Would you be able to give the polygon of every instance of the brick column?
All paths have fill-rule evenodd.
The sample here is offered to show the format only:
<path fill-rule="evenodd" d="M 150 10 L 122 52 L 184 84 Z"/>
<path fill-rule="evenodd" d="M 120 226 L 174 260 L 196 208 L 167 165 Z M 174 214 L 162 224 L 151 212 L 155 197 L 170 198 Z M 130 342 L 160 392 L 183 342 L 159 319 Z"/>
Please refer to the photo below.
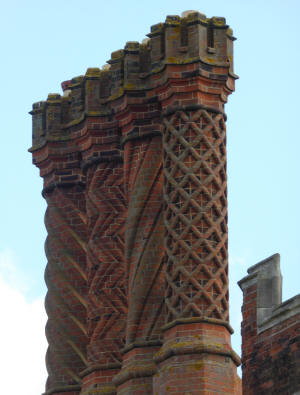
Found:
<path fill-rule="evenodd" d="M 164 328 L 164 345 L 156 356 L 156 360 L 160 365 L 161 378 L 160 393 L 167 393 L 167 388 L 176 388 L 176 393 L 214 393 L 235 394 L 236 367 L 239 363 L 239 358 L 232 352 L 230 344 L 230 335 L 232 331 L 229 325 L 228 295 L 227 224 L 227 202 L 225 140 L 226 142 L 224 115 L 220 112 L 199 106 L 197 110 L 184 108 L 164 117 L 165 128 L 163 141 L 164 151 L 164 191 L 166 236 L 165 240 L 166 258 L 166 317 L 167 323 Z"/>
<path fill-rule="evenodd" d="M 43 194 L 48 204 L 45 217 L 45 223 L 48 233 L 45 245 L 45 249 L 48 262 L 45 273 L 45 278 L 48 289 L 45 305 L 48 316 L 48 321 L 46 327 L 46 334 L 49 345 L 46 357 L 46 363 L 49 377 L 46 386 L 46 394 L 64 394 L 75 395 L 79 394 L 81 383 L 80 372 L 88 366 L 85 354 L 85 349 L 87 342 L 86 313 L 86 275 L 85 271 L 86 233 L 86 222 L 84 188 L 85 181 L 80 169 L 80 156 L 76 148 L 71 142 L 66 134 L 62 137 L 63 133 L 61 129 L 62 109 L 66 100 L 58 95 L 49 95 L 47 102 L 38 103 L 33 106 L 33 146 L 31 150 L 33 154 L 33 162 L 40 168 L 40 173 L 44 180 Z"/>
<path fill-rule="evenodd" d="M 229 323 L 227 202 L 226 149 L 226 134 L 224 108 L 224 103 L 234 87 L 234 76 L 230 71 L 229 53 L 232 47 L 232 39 L 228 34 L 228 27 L 223 18 L 206 19 L 203 15 L 192 14 L 188 14 L 184 27 L 181 21 L 181 32 L 186 29 L 187 48 L 182 48 L 182 51 L 193 51 L 189 46 L 193 41 L 197 44 L 195 48 L 204 63 L 189 64 L 187 71 L 183 66 L 170 68 L 170 76 L 177 76 L 176 80 L 171 78 L 162 99 L 163 114 L 164 194 L 165 211 L 164 216 L 165 231 L 166 283 L 165 303 L 166 307 L 166 324 L 162 329 L 164 333 L 163 346 L 155 356 L 159 371 L 154 378 L 154 393 L 169 394 L 239 394 L 240 390 L 236 369 L 240 362 L 238 357 L 231 348 L 230 337 L 232 330 Z M 176 48 L 170 44 L 176 39 L 176 18 L 167 17 L 166 38 L 172 56 Z M 196 16 L 199 21 L 198 25 L 192 22 Z"/>
<path fill-rule="evenodd" d="M 127 305 L 126 284 L 126 270 L 124 256 L 124 242 L 126 206 L 124 188 L 123 165 L 123 158 L 120 149 L 120 135 L 117 121 L 110 114 L 110 110 L 101 112 L 102 107 L 98 97 L 102 95 L 101 82 L 105 76 L 105 72 L 101 74 L 99 69 L 94 68 L 87 71 L 85 79 L 86 102 L 85 106 L 87 115 L 86 129 L 80 140 L 80 145 L 82 152 L 82 166 L 87 178 L 86 187 L 87 231 L 87 275 L 88 279 L 87 308 L 88 341 L 87 352 L 88 368 L 81 373 L 83 380 L 81 395 L 92 395 L 99 394 L 112 395 L 116 393 L 116 389 L 112 382 L 113 376 L 118 373 L 121 366 L 122 356 L 120 350 L 125 346 L 125 336 Z"/>
<path fill-rule="evenodd" d="M 156 368 L 152 357 L 160 345 L 162 319 L 163 293 L 163 260 L 162 183 L 162 148 L 159 103 L 153 99 L 153 93 L 149 91 L 150 99 L 146 93 L 145 88 L 148 83 L 143 77 L 150 66 L 149 62 L 150 48 L 148 43 L 128 42 L 123 50 L 114 52 L 110 61 L 111 73 L 122 77 L 121 85 L 114 83 L 111 91 L 113 95 L 123 93 L 122 98 L 114 102 L 116 118 L 122 131 L 122 145 L 124 149 L 124 183 L 128 210 L 126 219 L 125 246 L 125 254 L 128 286 L 127 290 L 128 310 L 126 326 L 126 347 L 122 350 L 123 356 L 122 368 L 119 374 L 115 377 L 114 382 L 118 388 L 118 394 L 152 394 L 152 376 Z"/>
<path fill-rule="evenodd" d="M 87 250 L 88 280 L 88 325 L 89 343 L 87 349 L 87 356 L 90 367 L 82 373 L 84 386 L 81 394 L 95 394 L 95 388 L 98 394 L 115 394 L 115 389 L 111 382 L 112 378 L 121 366 L 121 358 L 120 349 L 124 348 L 125 332 L 126 297 L 125 282 L 125 268 L 123 256 L 124 238 L 124 216 L 125 212 L 123 188 L 123 171 L 121 161 L 106 160 L 90 167 L 87 173 L 87 196 L 88 238 Z"/>
<path fill-rule="evenodd" d="M 130 106 L 129 111 L 125 111 L 120 120 L 123 132 L 125 180 L 126 193 L 128 202 L 128 211 L 126 221 L 126 236 L 125 251 L 128 270 L 128 308 L 126 338 L 126 346 L 123 352 L 123 361 L 121 373 L 113 380 L 118 386 L 118 395 L 153 394 L 152 377 L 156 370 L 156 366 L 153 360 L 153 356 L 161 344 L 161 335 L 160 328 L 163 322 L 164 289 L 163 284 L 163 218 L 162 179 L 163 175 L 162 166 L 162 142 L 160 130 L 160 124 L 156 121 L 160 113 L 155 105 Z"/>

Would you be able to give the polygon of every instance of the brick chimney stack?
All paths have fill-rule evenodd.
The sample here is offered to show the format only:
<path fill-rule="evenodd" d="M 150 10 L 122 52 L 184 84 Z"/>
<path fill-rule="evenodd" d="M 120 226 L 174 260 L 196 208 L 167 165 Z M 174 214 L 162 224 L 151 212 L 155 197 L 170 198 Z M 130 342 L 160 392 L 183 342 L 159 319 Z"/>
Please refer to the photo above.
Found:
<path fill-rule="evenodd" d="M 241 394 L 236 368 L 240 362 L 230 345 L 228 278 L 226 152 L 226 137 L 224 105 L 233 91 L 236 76 L 233 72 L 233 35 L 224 18 L 208 18 L 197 11 L 187 11 L 180 16 L 168 15 L 166 21 L 152 26 L 148 38 L 141 43 L 128 41 L 124 49 L 113 52 L 105 68 L 89 68 L 85 75 L 63 83 L 64 95 L 49 95 L 48 101 L 33 104 L 33 161 L 39 168 L 44 181 L 44 195 L 48 204 L 46 223 L 49 236 L 46 245 L 47 260 L 46 279 L 48 287 L 47 306 L 48 317 L 47 332 L 49 347 L 47 356 L 48 380 L 45 394 L 84 395 L 107 394 L 115 395 L 162 394 Z"/>
<path fill-rule="evenodd" d="M 180 65 L 170 65 L 170 77 L 162 102 L 164 173 L 165 268 L 166 290 L 165 297 L 166 321 L 162 329 L 164 334 L 162 347 L 154 358 L 158 366 L 158 374 L 155 379 L 154 391 L 161 394 L 169 392 L 178 394 L 189 393 L 216 393 L 237 394 L 239 383 L 235 372 L 240 360 L 231 348 L 230 341 L 231 328 L 229 324 L 227 200 L 226 153 L 226 135 L 224 105 L 228 96 L 234 89 L 235 76 L 232 72 L 232 50 L 233 38 L 224 18 L 207 18 L 200 13 L 186 12 L 183 18 L 172 16 L 167 17 L 165 28 L 165 44 L 167 59 L 177 60 Z"/>
<path fill-rule="evenodd" d="M 87 305 L 86 228 L 85 179 L 80 166 L 81 156 L 68 128 L 62 128 L 62 122 L 66 115 L 66 110 L 69 105 L 69 99 L 56 94 L 49 94 L 47 101 L 34 104 L 32 112 L 33 118 L 33 145 L 31 149 L 34 164 L 39 167 L 41 176 L 44 180 L 43 195 L 48 205 L 45 216 L 45 224 L 48 234 L 45 244 L 45 250 L 48 262 L 45 272 L 45 279 L 48 289 L 45 304 L 48 320 L 46 327 L 46 335 L 49 345 L 46 356 L 46 364 L 48 372 L 48 378 L 46 386 L 49 394 L 59 394 L 63 391 L 69 390 L 68 394 L 79 393 L 81 386 L 79 372 L 86 368 L 87 364 L 86 354 L 87 336 Z"/>

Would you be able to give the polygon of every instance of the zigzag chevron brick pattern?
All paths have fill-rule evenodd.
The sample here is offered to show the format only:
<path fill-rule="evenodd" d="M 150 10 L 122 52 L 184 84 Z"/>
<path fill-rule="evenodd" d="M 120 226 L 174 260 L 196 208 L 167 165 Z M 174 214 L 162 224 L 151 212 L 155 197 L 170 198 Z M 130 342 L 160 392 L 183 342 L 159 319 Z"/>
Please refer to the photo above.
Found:
<path fill-rule="evenodd" d="M 46 333 L 49 345 L 46 358 L 47 369 L 49 376 L 47 384 L 47 388 L 66 386 L 78 386 L 81 382 L 79 374 L 87 365 L 85 349 L 87 342 L 86 309 L 86 300 L 87 280 L 85 267 L 86 239 L 86 220 L 82 187 L 77 186 L 65 188 L 58 188 L 46 194 L 48 206 L 45 216 L 45 223 L 48 233 L 45 248 L 48 263 L 46 268 L 45 277 L 48 288 L 45 306 L 48 316 L 48 320 L 46 328 Z"/>
<path fill-rule="evenodd" d="M 225 126 L 223 115 L 201 109 L 194 112 L 179 111 L 164 120 L 165 129 L 163 137 L 164 155 L 164 174 L 165 178 L 164 193 L 166 208 L 165 214 L 167 263 L 166 270 L 167 289 L 166 293 L 167 321 L 189 317 L 205 317 L 228 320 L 228 273 L 227 250 L 227 197 L 225 145 L 226 141 Z"/>
<path fill-rule="evenodd" d="M 122 163 L 106 162 L 91 166 L 88 171 L 86 199 L 87 205 L 88 227 L 87 259 L 88 263 L 88 326 L 89 342 L 87 355 L 90 364 L 96 363 L 106 365 L 121 363 L 121 357 L 120 350 L 125 346 L 125 318 L 127 311 L 126 280 L 126 274 L 124 258 L 124 230 L 126 209 L 124 195 Z"/>

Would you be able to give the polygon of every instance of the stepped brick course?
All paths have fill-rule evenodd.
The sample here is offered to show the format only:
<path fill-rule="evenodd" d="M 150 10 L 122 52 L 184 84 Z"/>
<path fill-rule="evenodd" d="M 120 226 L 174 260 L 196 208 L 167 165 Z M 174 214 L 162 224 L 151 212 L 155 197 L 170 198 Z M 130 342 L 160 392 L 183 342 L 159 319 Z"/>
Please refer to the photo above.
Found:
<path fill-rule="evenodd" d="M 165 23 L 154 24 L 144 43 L 128 42 L 122 50 L 113 52 L 107 65 L 101 69 L 89 68 L 85 74 L 62 84 L 64 95 L 50 94 L 47 101 L 33 104 L 33 145 L 30 150 L 44 180 L 43 194 L 48 204 L 46 223 L 49 236 L 46 246 L 48 261 L 46 276 L 48 288 L 47 305 L 48 318 L 47 333 L 49 344 L 47 363 L 49 377 L 45 394 L 84 395 L 109 394 L 129 395 L 148 394 L 241 394 L 236 368 L 240 362 L 230 345 L 231 328 L 229 322 L 227 200 L 225 102 L 233 91 L 236 76 L 233 72 L 233 35 L 224 18 L 208 18 L 199 12 L 189 11 L 180 16 L 167 16 Z"/>

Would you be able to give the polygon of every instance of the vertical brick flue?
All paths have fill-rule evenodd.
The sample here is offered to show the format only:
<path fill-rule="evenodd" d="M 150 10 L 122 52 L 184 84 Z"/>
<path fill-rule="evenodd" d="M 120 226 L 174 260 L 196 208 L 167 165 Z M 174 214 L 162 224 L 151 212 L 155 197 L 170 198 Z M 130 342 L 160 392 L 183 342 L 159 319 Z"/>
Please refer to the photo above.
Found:
<path fill-rule="evenodd" d="M 213 318 L 228 321 L 228 273 L 227 250 L 227 190 L 226 183 L 225 126 L 223 114 L 210 111 L 200 106 L 197 111 L 180 110 L 164 119 L 165 126 L 164 137 L 164 196 L 166 208 L 165 213 L 166 239 L 165 244 L 167 260 L 166 267 L 166 276 L 167 284 L 166 295 L 167 323 L 177 319 L 197 317 L 202 318 Z"/>
<path fill-rule="evenodd" d="M 60 188 L 58 185 L 55 190 L 44 193 L 48 206 L 45 216 L 45 223 L 48 234 L 45 245 L 45 250 L 48 262 L 45 273 L 45 278 L 48 289 L 45 305 L 49 319 L 46 328 L 46 334 L 49 344 L 46 360 L 47 367 L 49 372 L 48 387 L 58 387 L 66 384 L 77 387 L 80 382 L 79 372 L 87 365 L 85 349 L 87 341 L 86 318 L 86 285 L 85 262 L 85 237 L 86 233 L 82 186 L 73 186 Z"/>
<path fill-rule="evenodd" d="M 46 223 L 49 236 L 46 245 L 48 260 L 46 275 L 49 292 L 47 298 L 49 352 L 47 357 L 49 378 L 46 390 L 47 395 L 65 393 L 86 395 L 105 394 L 132 395 L 145 394 L 241 394 L 236 369 L 239 359 L 231 348 L 230 341 L 228 279 L 227 222 L 226 135 L 224 105 L 234 89 L 233 56 L 233 35 L 224 18 L 208 18 L 197 11 L 188 11 L 179 16 L 168 16 L 165 22 L 152 26 L 148 38 L 141 43 L 128 41 L 123 49 L 112 53 L 111 58 L 102 69 L 90 68 L 84 75 L 62 83 L 64 95 L 50 94 L 47 101 L 33 104 L 33 161 L 39 168 L 45 184 L 44 195 L 48 204 Z"/>
<path fill-rule="evenodd" d="M 46 385 L 46 389 L 50 393 L 58 393 L 64 391 L 70 394 L 79 393 L 81 386 L 80 372 L 87 367 L 86 346 L 88 341 L 87 324 L 87 303 L 86 299 L 87 287 L 86 254 L 86 208 L 84 192 L 85 180 L 80 167 L 80 155 L 70 139 L 70 134 L 65 133 L 63 140 L 56 137 L 63 134 L 60 123 L 64 101 L 59 95 L 49 95 L 46 103 L 42 102 L 33 106 L 32 114 L 37 121 L 34 123 L 33 140 L 34 144 L 38 141 L 40 145 L 38 150 L 34 154 L 34 162 L 39 166 L 41 175 L 44 179 L 43 195 L 48 205 L 45 216 L 45 224 L 48 234 L 45 245 L 45 250 L 48 262 L 45 272 L 45 279 L 48 289 L 45 305 L 48 316 L 46 334 L 49 345 L 46 357 L 46 363 L 49 376 Z M 49 140 L 47 144 L 41 143 L 46 134 Z"/>
<path fill-rule="evenodd" d="M 83 381 L 83 387 L 82 394 L 87 393 L 94 384 L 94 376 L 99 381 L 98 385 L 106 393 L 114 393 L 115 389 L 110 380 L 118 371 L 121 366 L 122 357 L 120 351 L 125 346 L 125 330 L 127 306 L 126 289 L 126 272 L 124 256 L 124 233 L 126 208 L 123 181 L 123 167 L 121 155 L 108 155 L 102 159 L 99 154 L 105 147 L 105 141 L 109 135 L 109 145 L 119 143 L 118 131 L 114 124 L 108 123 L 105 129 L 98 128 L 94 125 L 95 135 L 101 136 L 102 144 L 93 144 L 88 154 L 84 155 L 85 169 L 87 175 L 86 192 L 87 226 L 88 230 L 87 243 L 87 276 L 88 280 L 87 307 L 88 312 L 87 319 L 89 343 L 87 347 L 87 357 L 89 365 L 88 369 L 82 373 Z M 94 136 L 93 140 L 98 140 Z M 109 382 L 106 377 L 110 377 Z"/>

